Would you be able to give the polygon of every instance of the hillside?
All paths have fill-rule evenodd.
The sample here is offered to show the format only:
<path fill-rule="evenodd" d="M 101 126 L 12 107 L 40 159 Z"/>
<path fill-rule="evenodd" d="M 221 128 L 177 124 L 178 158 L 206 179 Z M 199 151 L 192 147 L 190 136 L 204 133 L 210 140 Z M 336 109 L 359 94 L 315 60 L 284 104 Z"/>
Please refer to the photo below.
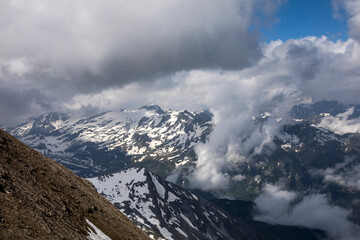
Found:
<path fill-rule="evenodd" d="M 112 239 L 148 239 L 148 237 L 109 202 L 96 192 L 95 188 L 87 180 L 81 179 L 61 165 L 30 148 L 0 129 L 0 239 L 90 239 L 96 239 L 100 235 L 105 235 Z"/>

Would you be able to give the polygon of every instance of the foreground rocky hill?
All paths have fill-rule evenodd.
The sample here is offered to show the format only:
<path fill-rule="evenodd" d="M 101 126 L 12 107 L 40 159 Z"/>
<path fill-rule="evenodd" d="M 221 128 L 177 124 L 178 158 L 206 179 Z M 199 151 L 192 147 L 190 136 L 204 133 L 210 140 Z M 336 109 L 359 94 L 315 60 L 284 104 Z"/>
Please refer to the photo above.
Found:
<path fill-rule="evenodd" d="M 109 202 L 96 192 L 95 188 L 86 180 L 80 178 L 64 167 L 30 148 L 0 129 L 0 239 L 102 239 L 148 239 L 147 235 L 138 228 Z"/>

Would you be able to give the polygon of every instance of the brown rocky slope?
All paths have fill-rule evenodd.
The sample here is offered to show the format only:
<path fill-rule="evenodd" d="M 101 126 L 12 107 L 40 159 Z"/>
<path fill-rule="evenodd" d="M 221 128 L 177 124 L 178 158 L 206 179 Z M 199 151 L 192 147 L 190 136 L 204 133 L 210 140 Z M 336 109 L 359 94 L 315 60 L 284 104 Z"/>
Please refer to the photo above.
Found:
<path fill-rule="evenodd" d="M 95 231 L 87 224 L 86 219 L 90 221 L 99 229 L 113 240 L 120 239 L 148 239 L 147 235 L 138 228 L 109 202 L 96 192 L 95 188 L 86 180 L 80 178 L 64 167 L 27 146 L 0 129 L 0 239 L 87 239 L 90 230 Z"/>

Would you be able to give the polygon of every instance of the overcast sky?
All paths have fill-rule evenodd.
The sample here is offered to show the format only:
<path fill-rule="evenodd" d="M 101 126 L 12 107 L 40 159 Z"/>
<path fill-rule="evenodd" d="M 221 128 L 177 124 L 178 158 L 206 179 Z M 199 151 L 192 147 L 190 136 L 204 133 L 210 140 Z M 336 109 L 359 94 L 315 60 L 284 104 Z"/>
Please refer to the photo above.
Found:
<path fill-rule="evenodd" d="M 233 74 L 239 77 L 253 73 L 254 82 L 258 82 L 256 74 L 260 71 L 264 74 L 276 67 L 281 72 L 283 67 L 289 68 L 289 76 L 284 75 L 283 84 L 288 84 L 296 78 L 304 80 L 298 90 L 316 99 L 329 98 L 358 101 L 358 48 L 360 16 L 359 1 L 304 1 L 260 0 L 188 0 L 125 1 L 105 0 L 51 1 L 1 0 L 0 5 L 0 123 L 7 126 L 16 124 L 41 113 L 77 107 L 82 109 L 121 108 L 132 105 L 136 107 L 151 102 L 167 107 L 196 109 L 212 107 L 210 102 L 203 101 L 197 94 L 212 94 L 211 89 L 216 87 L 212 79 L 202 79 L 200 83 L 194 83 L 200 79 L 189 80 L 188 76 L 193 75 L 193 71 L 202 71 L 208 75 Z M 309 24 L 309 16 L 316 16 L 306 8 L 313 2 L 313 7 L 319 14 L 309 29 L 308 36 L 304 30 Z M 338 24 L 317 24 L 322 16 L 323 22 L 332 21 Z M 318 38 L 305 40 L 311 33 Z M 338 69 L 328 68 L 331 63 Z M 298 36 L 294 36 L 294 30 L 298 32 Z M 184 90 L 188 95 L 183 98 Z M 326 36 L 325 41 L 320 35 Z M 318 92 L 313 89 L 320 88 Z"/>
<path fill-rule="evenodd" d="M 341 95 L 346 96 L 346 101 L 358 101 L 358 48 L 360 16 L 359 1 L 302 1 L 305 7 L 314 2 L 314 9 L 323 9 L 320 15 L 326 20 L 330 19 L 342 26 L 320 24 L 316 30 L 316 38 L 306 40 L 304 31 L 299 31 L 298 40 L 289 39 L 291 35 L 287 22 L 295 24 L 292 29 L 302 29 L 310 23 L 308 19 L 302 23 L 301 16 L 312 16 L 298 1 L 264 0 L 188 0 L 125 1 L 105 0 L 51 1 L 1 0 L 0 5 L 0 122 L 5 125 L 13 125 L 44 112 L 62 110 L 69 108 L 122 108 L 130 104 L 135 106 L 152 102 L 166 107 L 195 109 L 212 107 L 210 102 L 203 101 L 197 94 L 212 94 L 211 89 L 215 86 L 211 74 L 233 74 L 240 78 L 245 74 L 254 74 L 254 83 L 258 82 L 256 74 L 260 71 L 264 74 L 276 67 L 280 72 L 287 68 L 289 76 L 284 75 L 283 84 L 288 84 L 298 78 L 305 82 L 297 87 L 303 94 L 318 99 L 327 98 L 342 99 Z M 203 71 L 211 79 L 202 79 L 200 84 L 198 79 L 188 80 L 189 75 L 193 75 L 193 71 Z M 316 28 L 318 20 L 314 19 L 311 29 Z M 293 15 L 300 16 L 295 22 L 289 17 Z M 188 95 L 182 99 L 184 90 Z M 340 40 L 333 38 L 338 33 Z"/>

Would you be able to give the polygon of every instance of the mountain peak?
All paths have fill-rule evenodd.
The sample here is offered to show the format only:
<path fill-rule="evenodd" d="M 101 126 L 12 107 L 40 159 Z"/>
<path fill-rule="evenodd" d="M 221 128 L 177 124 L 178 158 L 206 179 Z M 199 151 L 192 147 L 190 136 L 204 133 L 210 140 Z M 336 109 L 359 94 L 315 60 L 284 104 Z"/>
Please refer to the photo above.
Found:
<path fill-rule="evenodd" d="M 156 113 L 161 115 L 166 113 L 165 112 L 165 111 L 162 110 L 159 106 L 154 104 L 149 104 L 151 105 L 145 105 L 139 108 L 140 109 L 148 110 L 156 112 Z"/>

